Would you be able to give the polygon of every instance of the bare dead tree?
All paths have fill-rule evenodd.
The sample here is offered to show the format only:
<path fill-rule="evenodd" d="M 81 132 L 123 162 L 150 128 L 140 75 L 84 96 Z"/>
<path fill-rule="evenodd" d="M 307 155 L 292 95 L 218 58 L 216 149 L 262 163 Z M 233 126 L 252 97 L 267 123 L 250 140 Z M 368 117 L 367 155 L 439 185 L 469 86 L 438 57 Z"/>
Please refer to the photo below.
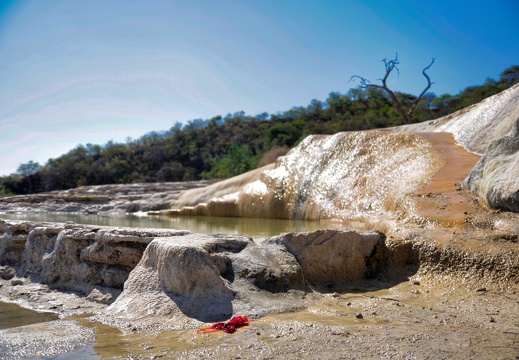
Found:
<path fill-rule="evenodd" d="M 433 58 L 430 64 L 423 69 L 422 73 L 427 80 L 427 85 L 425 88 L 406 111 L 396 95 L 387 85 L 387 80 L 392 71 L 396 70 L 399 74 L 398 64 L 399 66 L 398 55 L 397 53 L 394 60 L 382 59 L 383 63 L 384 61 L 386 71 L 385 76 L 381 79 L 382 85 L 372 84 L 365 78 L 354 74 L 350 79 L 351 82 L 355 78 L 360 80 L 359 87 L 364 89 L 371 88 L 381 89 L 387 93 L 393 102 L 394 106 L 400 114 L 404 123 L 407 124 L 411 123 L 413 114 L 419 102 L 424 95 L 433 83 L 430 79 L 426 72 L 434 63 L 435 59 Z"/>

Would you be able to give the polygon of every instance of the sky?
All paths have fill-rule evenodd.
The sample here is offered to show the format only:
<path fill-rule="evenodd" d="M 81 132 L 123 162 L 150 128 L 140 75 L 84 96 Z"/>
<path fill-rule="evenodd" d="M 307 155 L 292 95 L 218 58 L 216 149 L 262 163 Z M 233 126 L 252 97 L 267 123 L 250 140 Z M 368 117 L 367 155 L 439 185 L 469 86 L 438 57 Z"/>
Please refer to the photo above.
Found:
<path fill-rule="evenodd" d="M 124 142 L 131 138 L 136 139 L 152 131 L 165 131 L 179 123 L 242 111 L 250 115 L 283 112 L 295 106 L 307 106 L 313 98 L 325 101 L 331 91 L 345 93 L 358 84 L 349 81 L 352 75 L 360 75 L 374 82 L 384 76 L 383 58 L 391 59 L 398 53 L 400 72 L 390 77 L 389 88 L 417 95 L 427 84 L 420 71 L 435 57 L 435 62 L 428 72 L 434 83 L 430 92 L 456 94 L 468 86 L 483 84 L 487 78 L 499 79 L 500 72 L 513 65 L 519 65 L 519 0 L 434 0 L 363 1 L 347 0 L 139 0 L 51 0 L 0 0 L 0 176 L 16 172 L 19 165 L 34 161 L 43 165 L 51 158 L 56 158 L 81 144 L 105 144 L 109 141 Z"/>

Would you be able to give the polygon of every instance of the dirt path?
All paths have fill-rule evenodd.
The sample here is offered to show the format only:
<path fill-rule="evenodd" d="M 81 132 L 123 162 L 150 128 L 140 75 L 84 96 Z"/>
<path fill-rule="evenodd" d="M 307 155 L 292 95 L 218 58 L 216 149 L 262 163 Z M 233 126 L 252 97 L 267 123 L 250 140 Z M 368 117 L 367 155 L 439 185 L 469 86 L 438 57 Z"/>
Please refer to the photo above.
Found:
<path fill-rule="evenodd" d="M 431 182 L 415 193 L 415 208 L 417 213 L 424 218 L 433 221 L 438 225 L 445 227 L 458 227 L 464 224 L 468 214 L 474 213 L 476 210 L 460 187 L 460 183 L 470 172 L 480 157 L 467 151 L 462 147 L 456 144 L 454 137 L 451 133 L 421 133 L 419 134 L 432 142 L 434 148 L 442 159 L 445 165 L 433 177 Z"/>

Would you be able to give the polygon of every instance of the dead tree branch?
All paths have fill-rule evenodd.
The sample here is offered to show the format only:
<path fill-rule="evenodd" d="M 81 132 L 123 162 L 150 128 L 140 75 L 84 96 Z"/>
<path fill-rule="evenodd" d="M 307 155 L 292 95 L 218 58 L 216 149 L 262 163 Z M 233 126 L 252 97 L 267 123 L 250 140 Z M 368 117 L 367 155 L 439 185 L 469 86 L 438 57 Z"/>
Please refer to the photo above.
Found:
<path fill-rule="evenodd" d="M 426 72 L 434 63 L 435 59 L 433 58 L 430 64 L 422 70 L 422 73 L 427 80 L 427 85 L 425 88 L 406 111 L 396 95 L 387 85 L 387 80 L 390 74 L 395 70 L 399 73 L 398 64 L 399 66 L 398 53 L 393 60 L 383 59 L 386 71 L 384 77 L 380 80 L 383 85 L 372 84 L 365 78 L 354 74 L 349 80 L 360 79 L 359 87 L 364 89 L 371 88 L 382 89 L 391 99 L 396 109 L 400 114 L 404 124 L 408 124 L 412 122 L 412 117 L 415 110 L 421 99 L 433 83 L 430 79 Z"/>

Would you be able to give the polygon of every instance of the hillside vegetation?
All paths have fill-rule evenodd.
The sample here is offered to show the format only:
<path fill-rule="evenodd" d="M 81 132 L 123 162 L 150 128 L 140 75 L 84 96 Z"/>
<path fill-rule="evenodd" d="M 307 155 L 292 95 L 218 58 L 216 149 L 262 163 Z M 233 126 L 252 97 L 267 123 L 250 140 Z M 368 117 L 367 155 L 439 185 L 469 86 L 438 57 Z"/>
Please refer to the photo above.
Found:
<path fill-rule="evenodd" d="M 390 127 L 402 124 L 402 120 L 388 96 L 379 89 L 370 88 L 366 89 L 356 88 L 345 93 L 331 92 L 325 102 L 313 99 L 308 106 L 295 107 L 286 111 L 271 115 L 264 113 L 253 116 L 238 112 L 205 120 L 201 119 L 191 120 L 185 125 L 178 123 L 167 131 L 149 133 L 138 139 L 120 143 L 109 142 L 103 145 L 87 144 L 78 146 L 58 158 L 51 159 L 43 166 L 31 161 L 20 165 L 17 173 L 0 178 L 0 195 L 24 194 L 73 188 L 84 185 L 178 181 L 227 178 L 272 162 L 310 134 L 334 134 L 338 132 Z M 519 82 L 519 66 L 513 66 L 502 72 L 499 80 L 488 79 L 483 85 L 468 87 L 457 95 L 427 93 L 421 100 L 413 118 L 415 123 L 447 115 L 506 89 Z M 411 104 L 417 96 L 404 93 L 396 93 L 403 106 Z"/>

